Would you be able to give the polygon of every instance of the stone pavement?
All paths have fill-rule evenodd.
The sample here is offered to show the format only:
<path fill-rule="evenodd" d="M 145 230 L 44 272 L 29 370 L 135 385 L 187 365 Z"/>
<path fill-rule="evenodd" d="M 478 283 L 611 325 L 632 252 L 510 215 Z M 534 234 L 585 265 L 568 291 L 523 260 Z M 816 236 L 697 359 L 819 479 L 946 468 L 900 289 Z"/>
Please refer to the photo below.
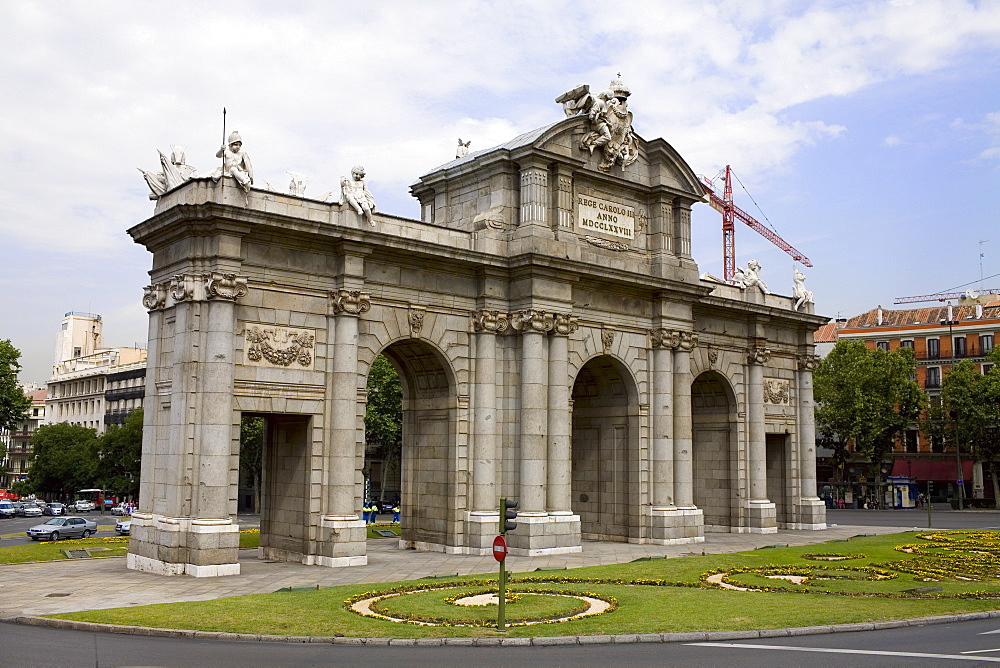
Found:
<path fill-rule="evenodd" d="M 333 568 L 257 560 L 257 550 L 241 550 L 241 575 L 199 579 L 186 576 L 165 576 L 127 570 L 124 558 L 111 558 L 0 565 L 0 619 L 23 615 L 41 615 L 94 609 L 184 601 L 207 600 L 247 594 L 268 593 L 284 587 L 318 585 L 324 587 L 347 584 L 383 582 L 414 579 L 441 574 L 496 574 L 497 564 L 492 556 L 451 555 L 442 553 L 399 550 L 397 540 L 372 538 L 368 542 L 368 565 L 361 567 Z M 766 535 L 752 534 L 708 533 L 704 543 L 666 546 L 590 541 L 584 541 L 582 553 L 536 557 L 508 557 L 508 572 L 529 572 L 541 567 L 564 566 L 568 568 L 629 562 L 640 557 L 657 556 L 672 557 L 736 552 L 776 544 L 807 545 L 864 534 L 883 534 L 911 530 L 913 527 L 875 527 L 851 525 L 833 527 L 820 531 L 783 531 Z"/>

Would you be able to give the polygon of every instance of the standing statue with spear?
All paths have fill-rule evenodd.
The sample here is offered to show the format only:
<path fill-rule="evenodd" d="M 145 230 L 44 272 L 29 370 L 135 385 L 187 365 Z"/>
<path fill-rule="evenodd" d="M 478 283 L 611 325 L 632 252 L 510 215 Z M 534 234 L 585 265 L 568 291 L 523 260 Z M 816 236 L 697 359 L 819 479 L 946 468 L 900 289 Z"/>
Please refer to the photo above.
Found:
<path fill-rule="evenodd" d="M 222 164 L 212 175 L 213 180 L 217 182 L 224 176 L 230 176 L 238 183 L 248 196 L 250 188 L 253 183 L 253 169 L 249 156 L 242 151 L 242 139 L 238 132 L 234 130 L 226 139 L 225 131 L 226 119 L 226 111 L 224 107 L 223 112 L 223 133 L 224 143 L 216 154 L 217 158 L 222 158 Z"/>

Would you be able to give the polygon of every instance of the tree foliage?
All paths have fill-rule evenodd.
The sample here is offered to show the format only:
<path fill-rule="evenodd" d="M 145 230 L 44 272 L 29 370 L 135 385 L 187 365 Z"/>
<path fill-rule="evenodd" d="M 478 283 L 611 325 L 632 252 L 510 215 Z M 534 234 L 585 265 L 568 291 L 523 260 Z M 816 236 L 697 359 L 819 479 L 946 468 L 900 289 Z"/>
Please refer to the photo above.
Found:
<path fill-rule="evenodd" d="M 135 499 L 139 496 L 143 422 L 143 411 L 139 409 L 132 412 L 126 419 L 123 425 L 111 425 L 99 439 L 98 451 L 99 463 L 99 487 L 107 491 L 126 498 Z"/>
<path fill-rule="evenodd" d="M 1 340 L 0 345 L 0 431 L 12 429 L 20 422 L 26 419 L 31 405 L 31 400 L 26 395 L 17 377 L 21 367 L 19 360 L 21 352 L 11 344 L 10 340 Z"/>
<path fill-rule="evenodd" d="M 95 430 L 64 422 L 56 424 L 40 426 L 32 437 L 33 456 L 27 472 L 27 482 L 33 493 L 61 499 L 69 498 L 77 490 L 91 487 L 95 484 L 99 468 L 99 442 Z"/>
<path fill-rule="evenodd" d="M 254 503 L 254 510 L 260 513 L 260 504 L 263 458 L 264 432 L 264 419 L 260 417 L 243 417 L 241 421 L 240 442 L 240 464 L 241 478 L 253 489 Z"/>
<path fill-rule="evenodd" d="M 926 396 L 914 379 L 915 361 L 911 350 L 905 348 L 889 351 L 879 349 L 871 350 L 861 341 L 841 340 L 821 363 L 814 374 L 817 430 L 835 443 L 842 452 L 853 442 L 855 451 L 867 457 L 874 466 L 881 464 L 887 452 L 893 449 L 895 441 L 909 425 L 916 421 L 925 405 Z"/>
<path fill-rule="evenodd" d="M 366 444 L 381 448 L 385 464 L 382 471 L 383 481 L 388 480 L 390 471 L 399 470 L 402 444 L 402 390 L 398 371 L 384 355 L 377 355 L 370 370 L 367 382 L 368 397 L 365 420 Z M 384 497 L 385 484 L 382 488 Z"/>

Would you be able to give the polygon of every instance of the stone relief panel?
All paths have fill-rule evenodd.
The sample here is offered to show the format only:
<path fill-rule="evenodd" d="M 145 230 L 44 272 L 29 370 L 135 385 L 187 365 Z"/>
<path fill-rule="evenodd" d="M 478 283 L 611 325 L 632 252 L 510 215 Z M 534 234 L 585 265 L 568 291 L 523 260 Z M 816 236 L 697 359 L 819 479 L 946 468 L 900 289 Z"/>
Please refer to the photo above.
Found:
<path fill-rule="evenodd" d="M 312 370 L 314 366 L 313 350 L 316 338 L 316 330 L 300 328 L 291 328 L 262 324 L 246 323 L 245 328 L 245 364 L 249 366 L 293 368 L 303 370 Z"/>
<path fill-rule="evenodd" d="M 764 404 L 781 405 L 786 406 L 790 404 L 791 399 L 790 388 L 790 381 L 786 379 L 774 378 L 765 378 L 763 388 Z"/>

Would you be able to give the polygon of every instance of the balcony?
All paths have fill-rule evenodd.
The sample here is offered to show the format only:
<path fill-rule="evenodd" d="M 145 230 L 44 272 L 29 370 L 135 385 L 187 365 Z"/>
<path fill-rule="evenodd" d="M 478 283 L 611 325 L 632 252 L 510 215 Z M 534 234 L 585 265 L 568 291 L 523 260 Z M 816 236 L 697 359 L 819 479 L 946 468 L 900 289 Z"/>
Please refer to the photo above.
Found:
<path fill-rule="evenodd" d="M 992 348 L 983 350 L 976 346 L 967 346 L 967 347 L 957 350 L 953 356 L 943 351 L 914 351 L 914 355 L 917 360 L 946 360 L 957 359 L 980 358 L 984 357 L 991 352 Z"/>
<path fill-rule="evenodd" d="M 142 386 L 138 388 L 131 388 L 123 390 L 113 391 L 106 392 L 104 398 L 107 403 L 132 399 L 142 399 L 145 395 L 145 390 Z"/>

